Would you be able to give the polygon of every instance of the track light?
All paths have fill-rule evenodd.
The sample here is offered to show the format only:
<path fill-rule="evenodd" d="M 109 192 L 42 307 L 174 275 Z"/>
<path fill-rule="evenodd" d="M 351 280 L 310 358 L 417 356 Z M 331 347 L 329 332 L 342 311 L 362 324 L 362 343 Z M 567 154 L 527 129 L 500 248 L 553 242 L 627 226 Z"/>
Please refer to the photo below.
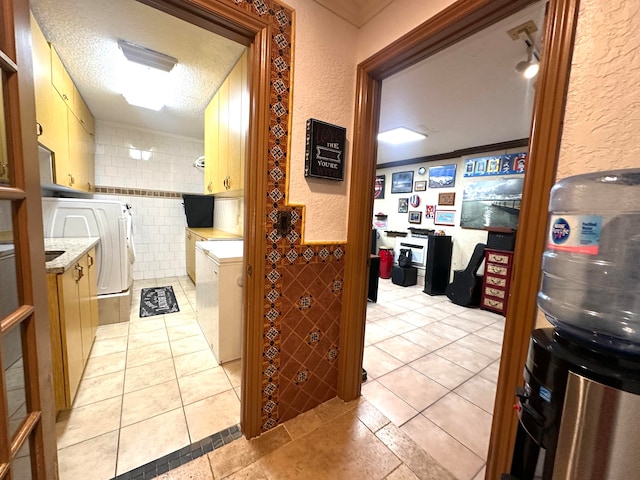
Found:
<path fill-rule="evenodd" d="M 515 68 L 517 72 L 521 73 L 525 78 L 530 79 L 536 76 L 539 70 L 539 64 L 537 60 L 534 56 L 534 45 L 527 46 L 527 60 L 524 60 L 518 63 Z"/>
<path fill-rule="evenodd" d="M 534 22 L 530 20 L 509 30 L 507 33 L 514 41 L 521 40 L 525 43 L 527 50 L 526 48 L 527 59 L 522 61 L 518 62 L 515 68 L 517 72 L 521 73 L 525 78 L 530 79 L 538 75 L 540 55 L 530 34 L 537 31 L 537 28 Z"/>

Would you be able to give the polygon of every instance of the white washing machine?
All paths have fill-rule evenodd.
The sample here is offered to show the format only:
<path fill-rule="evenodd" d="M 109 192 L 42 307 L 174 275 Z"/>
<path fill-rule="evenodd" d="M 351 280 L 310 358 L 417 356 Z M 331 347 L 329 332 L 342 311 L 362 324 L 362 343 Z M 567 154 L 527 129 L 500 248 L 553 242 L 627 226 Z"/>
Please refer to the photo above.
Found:
<path fill-rule="evenodd" d="M 222 364 L 240 358 L 242 349 L 242 312 L 243 278 L 243 241 L 208 241 L 196 242 L 196 317 L 218 363 Z"/>
<path fill-rule="evenodd" d="M 80 237 L 101 237 L 96 249 L 98 281 L 97 294 L 101 295 L 118 294 L 130 288 L 133 280 L 132 275 L 135 252 L 132 235 L 132 217 L 129 205 L 116 201 L 87 199 L 42 197 L 44 236 L 49 238 Z"/>

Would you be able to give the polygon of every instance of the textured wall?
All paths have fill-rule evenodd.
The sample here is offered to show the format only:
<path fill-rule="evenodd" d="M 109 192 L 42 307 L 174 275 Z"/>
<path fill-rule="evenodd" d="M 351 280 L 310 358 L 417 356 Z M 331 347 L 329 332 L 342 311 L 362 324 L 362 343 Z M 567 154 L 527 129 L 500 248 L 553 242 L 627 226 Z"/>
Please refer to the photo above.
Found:
<path fill-rule="evenodd" d="M 353 133 L 353 121 L 355 90 L 355 50 L 357 42 L 357 29 L 315 2 L 307 0 L 295 0 L 286 2 L 296 10 L 293 85 L 293 105 L 291 123 L 291 151 L 288 183 L 289 203 L 306 205 L 306 228 L 304 234 L 305 242 L 332 241 L 346 241 L 349 179 L 351 170 L 351 141 Z M 306 120 L 312 118 L 347 128 L 347 153 L 343 181 L 326 180 L 304 176 L 305 136 Z"/>
<path fill-rule="evenodd" d="M 581 0 L 578 25 L 568 95 L 558 170 L 558 179 L 577 174 L 619 168 L 639 167 L 640 140 L 638 133 L 640 126 L 640 1 L 613 0 L 606 2 L 594 0 Z"/>

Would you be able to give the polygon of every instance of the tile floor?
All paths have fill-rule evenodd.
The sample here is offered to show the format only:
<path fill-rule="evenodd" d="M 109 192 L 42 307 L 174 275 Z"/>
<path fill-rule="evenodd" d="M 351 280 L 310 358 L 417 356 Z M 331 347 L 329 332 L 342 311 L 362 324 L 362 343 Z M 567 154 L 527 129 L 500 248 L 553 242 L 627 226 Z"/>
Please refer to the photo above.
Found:
<path fill-rule="evenodd" d="M 504 322 L 504 317 L 484 311 L 456 306 L 445 297 L 424 295 L 422 286 L 400 287 L 380 278 L 378 302 L 368 304 L 364 365 L 368 375 L 361 399 L 345 404 L 336 398 L 252 441 L 241 439 L 166 474 L 162 478 L 226 478 L 275 479 L 290 478 L 445 479 L 482 480 L 490 430 Z M 239 422 L 239 362 L 217 366 L 195 319 L 195 288 L 187 277 L 135 282 L 131 322 L 100 327 L 72 410 L 60 414 L 57 427 L 61 479 L 99 480 L 112 478 Z M 142 318 L 138 316 L 140 291 L 143 287 L 173 285 L 181 311 L 177 314 Z"/>
<path fill-rule="evenodd" d="M 105 480 L 128 471 L 238 423 L 240 411 L 240 361 L 218 366 L 195 318 L 195 288 L 187 276 L 134 282 L 130 322 L 100 326 L 72 408 L 58 416 L 57 431 L 60 480 Z M 165 285 L 173 286 L 180 309 L 179 313 L 140 318 L 138 313 L 141 288 Z"/>
<path fill-rule="evenodd" d="M 380 279 L 378 301 L 368 304 L 363 365 L 368 375 L 368 381 L 363 384 L 362 395 L 394 424 L 460 480 L 483 479 L 489 440 L 505 317 L 487 311 L 455 305 L 445 296 L 431 296 L 422 292 L 422 278 L 417 285 L 410 287 L 396 286 L 389 280 Z"/>

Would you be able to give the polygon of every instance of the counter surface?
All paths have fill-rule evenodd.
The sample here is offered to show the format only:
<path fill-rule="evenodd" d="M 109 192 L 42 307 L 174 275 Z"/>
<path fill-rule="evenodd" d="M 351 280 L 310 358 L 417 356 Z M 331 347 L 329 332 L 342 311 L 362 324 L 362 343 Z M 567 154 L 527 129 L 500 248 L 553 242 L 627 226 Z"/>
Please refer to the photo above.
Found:
<path fill-rule="evenodd" d="M 44 238 L 45 247 L 45 251 L 64 251 L 64 253 L 53 260 L 46 263 L 46 272 L 49 274 L 56 274 L 63 273 L 67 270 L 93 247 L 98 244 L 100 237 L 86 237 L 82 238 Z"/>

